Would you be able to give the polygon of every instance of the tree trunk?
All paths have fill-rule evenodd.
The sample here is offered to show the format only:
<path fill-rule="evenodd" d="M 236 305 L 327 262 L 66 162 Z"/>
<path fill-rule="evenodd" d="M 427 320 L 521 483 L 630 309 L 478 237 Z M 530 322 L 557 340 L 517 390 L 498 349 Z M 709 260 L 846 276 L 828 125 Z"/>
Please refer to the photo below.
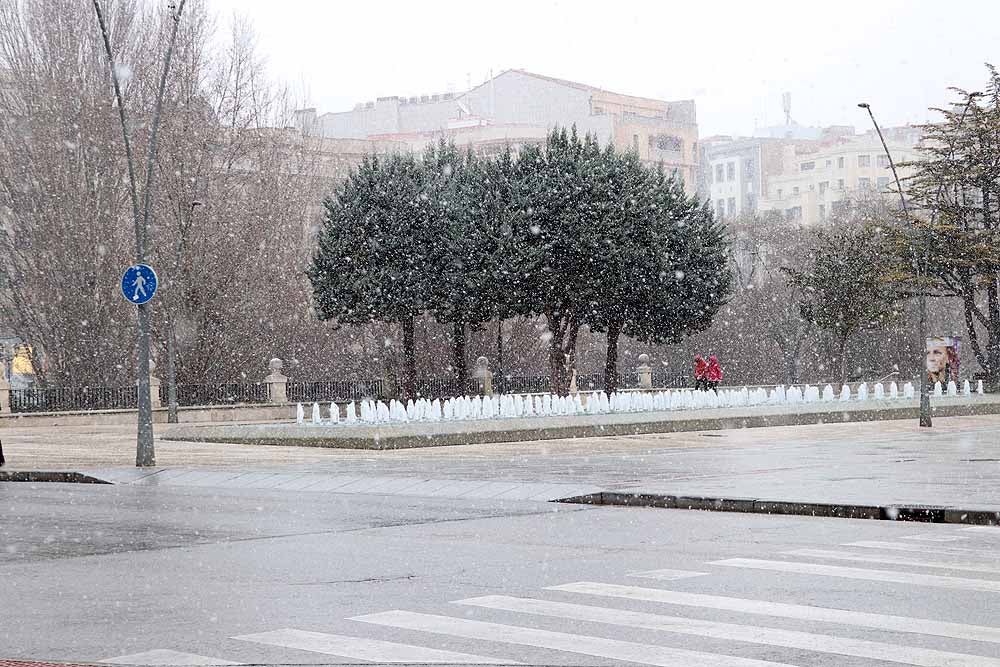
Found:
<path fill-rule="evenodd" d="M 466 346 L 467 342 L 466 333 L 466 322 L 458 321 L 453 323 L 453 358 L 454 376 L 456 385 L 455 390 L 455 395 L 458 396 L 464 395 L 468 377 L 467 366 L 467 357 Z"/>
<path fill-rule="evenodd" d="M 415 361 L 414 338 L 414 319 L 412 316 L 403 320 L 402 325 L 403 331 L 404 365 L 402 395 L 402 400 L 413 399 L 416 397 L 415 384 Z"/>
<path fill-rule="evenodd" d="M 985 369 L 987 376 L 986 383 L 992 392 L 1000 389 L 1000 293 L 998 293 L 997 280 L 992 280 L 989 284 L 987 290 L 987 313 L 988 317 L 987 334 L 987 365 Z"/>
<path fill-rule="evenodd" d="M 847 380 L 846 348 L 847 341 L 847 337 L 845 335 L 839 339 L 840 375 L 842 384 L 846 384 Z"/>
<path fill-rule="evenodd" d="M 604 390 L 609 396 L 618 390 L 619 386 L 618 363 L 618 342 L 622 329 L 622 324 L 618 322 L 609 323 L 607 335 L 605 374 Z"/>
<path fill-rule="evenodd" d="M 545 314 L 549 330 L 552 336 L 549 343 L 550 391 L 554 394 L 563 396 L 568 395 L 572 368 L 575 362 L 575 348 L 579 326 L 572 313 L 550 311 Z"/>

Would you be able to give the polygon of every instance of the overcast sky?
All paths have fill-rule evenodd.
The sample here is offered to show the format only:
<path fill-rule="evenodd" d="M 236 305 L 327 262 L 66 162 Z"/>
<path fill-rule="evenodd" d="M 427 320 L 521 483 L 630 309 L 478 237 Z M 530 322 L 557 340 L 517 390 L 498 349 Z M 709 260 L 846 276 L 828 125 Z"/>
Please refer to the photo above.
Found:
<path fill-rule="evenodd" d="M 947 86 L 979 89 L 985 85 L 984 61 L 1000 61 L 1000 3 L 995 0 L 764 0 L 706 0 L 594 1 L 506 0 L 502 2 L 417 0 L 207 0 L 223 24 L 236 12 L 251 18 L 272 76 L 287 82 L 321 112 L 347 110 L 356 103 L 387 95 L 414 95 L 464 90 L 505 69 L 517 68 L 577 81 L 628 94 L 671 100 L 696 99 L 700 134 L 750 134 L 755 126 L 782 123 L 781 93 L 792 92 L 792 118 L 805 125 L 851 124 L 867 130 L 866 117 L 855 103 L 869 101 L 881 125 L 921 122 L 931 117 L 925 109 L 948 101 Z"/>

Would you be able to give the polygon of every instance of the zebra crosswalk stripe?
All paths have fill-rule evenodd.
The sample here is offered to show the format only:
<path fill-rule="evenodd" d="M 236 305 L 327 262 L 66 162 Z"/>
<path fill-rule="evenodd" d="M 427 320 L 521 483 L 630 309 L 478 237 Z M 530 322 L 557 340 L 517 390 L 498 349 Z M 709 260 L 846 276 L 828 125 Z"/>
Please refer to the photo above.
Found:
<path fill-rule="evenodd" d="M 783 552 L 784 554 L 812 558 L 853 561 L 858 562 L 938 569 L 945 569 L 992 574 L 1000 574 L 1000 566 L 994 566 L 963 562 L 936 561 L 922 560 L 895 555 L 884 555 L 830 550 L 808 549 L 800 549 Z"/>
<path fill-rule="evenodd" d="M 387 663 L 489 664 L 521 664 L 512 661 L 398 643 L 340 635 L 291 629 L 281 629 L 272 631 L 232 637 L 238 640 L 376 662 Z"/>
<path fill-rule="evenodd" d="M 677 580 L 702 576 L 706 576 L 709 573 L 692 571 L 669 569 L 658 569 L 658 570 L 630 573 L 626 576 L 667 581 Z"/>
<path fill-rule="evenodd" d="M 963 590 L 971 590 L 989 592 L 1000 592 L 1000 581 L 945 576 L 884 570 L 872 570 L 859 568 L 787 561 L 778 561 L 759 559 L 733 558 L 709 562 L 713 565 L 791 573 L 836 577 L 887 583 L 896 583 L 927 586 Z"/>
<path fill-rule="evenodd" d="M 995 551 L 961 547 L 943 547 L 938 544 L 922 543 L 915 544 L 911 543 L 872 541 L 857 541 L 842 544 L 842 546 L 856 547 L 916 553 L 926 553 L 936 555 L 949 555 L 973 557 L 981 557 L 988 560 L 1000 561 L 1000 552 Z"/>
<path fill-rule="evenodd" d="M 682 606 L 700 607 L 726 611 L 791 619 L 811 622 L 815 621 L 879 629 L 895 632 L 921 634 L 967 640 L 1000 643 L 1000 628 L 907 617 L 785 603 L 672 591 L 668 590 L 590 582 L 578 582 L 546 587 L 549 590 L 660 603 Z"/>
<path fill-rule="evenodd" d="M 774 667 L 787 664 L 618 640 L 452 617 L 396 610 L 355 617 L 351 620 L 387 626 L 479 640 L 500 642 L 586 655 L 618 661 L 626 661 L 663 667 Z"/>
<path fill-rule="evenodd" d="M 841 655 L 927 667 L 1000 667 L 1000 659 L 957 653 L 797 631 L 720 622 L 528 598 L 493 595 L 457 601 L 458 604 L 566 619 L 670 632 L 675 633 Z"/>
<path fill-rule="evenodd" d="M 188 666 L 200 666 L 217 665 L 224 666 L 241 665 L 241 663 L 167 649 L 154 649 L 140 653 L 115 657 L 99 661 L 104 664 L 138 665 L 145 666 L 165 665 Z"/>

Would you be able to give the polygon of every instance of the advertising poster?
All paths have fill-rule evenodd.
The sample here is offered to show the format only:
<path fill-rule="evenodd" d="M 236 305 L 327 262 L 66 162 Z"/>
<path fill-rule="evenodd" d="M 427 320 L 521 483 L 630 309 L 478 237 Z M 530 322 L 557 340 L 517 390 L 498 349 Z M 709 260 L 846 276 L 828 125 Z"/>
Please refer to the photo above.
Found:
<path fill-rule="evenodd" d="M 960 361 L 960 336 L 933 336 L 926 339 L 926 368 L 929 383 L 940 382 L 944 387 L 951 379 L 958 384 Z"/>

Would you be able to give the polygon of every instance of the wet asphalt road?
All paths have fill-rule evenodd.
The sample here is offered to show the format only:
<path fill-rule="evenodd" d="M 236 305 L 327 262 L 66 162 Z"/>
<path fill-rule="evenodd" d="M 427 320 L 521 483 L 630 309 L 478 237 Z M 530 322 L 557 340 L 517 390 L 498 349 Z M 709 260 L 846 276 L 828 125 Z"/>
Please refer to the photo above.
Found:
<path fill-rule="evenodd" d="M 94 661 L 124 657 L 130 663 L 382 663 L 375 654 L 410 663 L 460 655 L 503 663 L 604 665 L 608 664 L 751 665 L 740 659 L 799 665 L 948 664 L 1000 666 L 1000 631 L 981 628 L 1000 624 L 1000 529 L 663 510 L 582 507 L 547 503 L 307 493 L 275 490 L 0 483 L 0 658 Z M 567 604 L 528 614 L 517 597 Z M 697 603 L 646 599 L 660 592 L 698 594 Z M 848 623 L 819 619 L 810 607 L 844 610 Z M 602 595 L 546 588 L 593 581 Z M 792 605 L 782 617 L 760 613 L 773 601 Z M 625 585 L 641 599 L 611 597 Z M 473 605 L 455 602 L 485 596 Z"/>

